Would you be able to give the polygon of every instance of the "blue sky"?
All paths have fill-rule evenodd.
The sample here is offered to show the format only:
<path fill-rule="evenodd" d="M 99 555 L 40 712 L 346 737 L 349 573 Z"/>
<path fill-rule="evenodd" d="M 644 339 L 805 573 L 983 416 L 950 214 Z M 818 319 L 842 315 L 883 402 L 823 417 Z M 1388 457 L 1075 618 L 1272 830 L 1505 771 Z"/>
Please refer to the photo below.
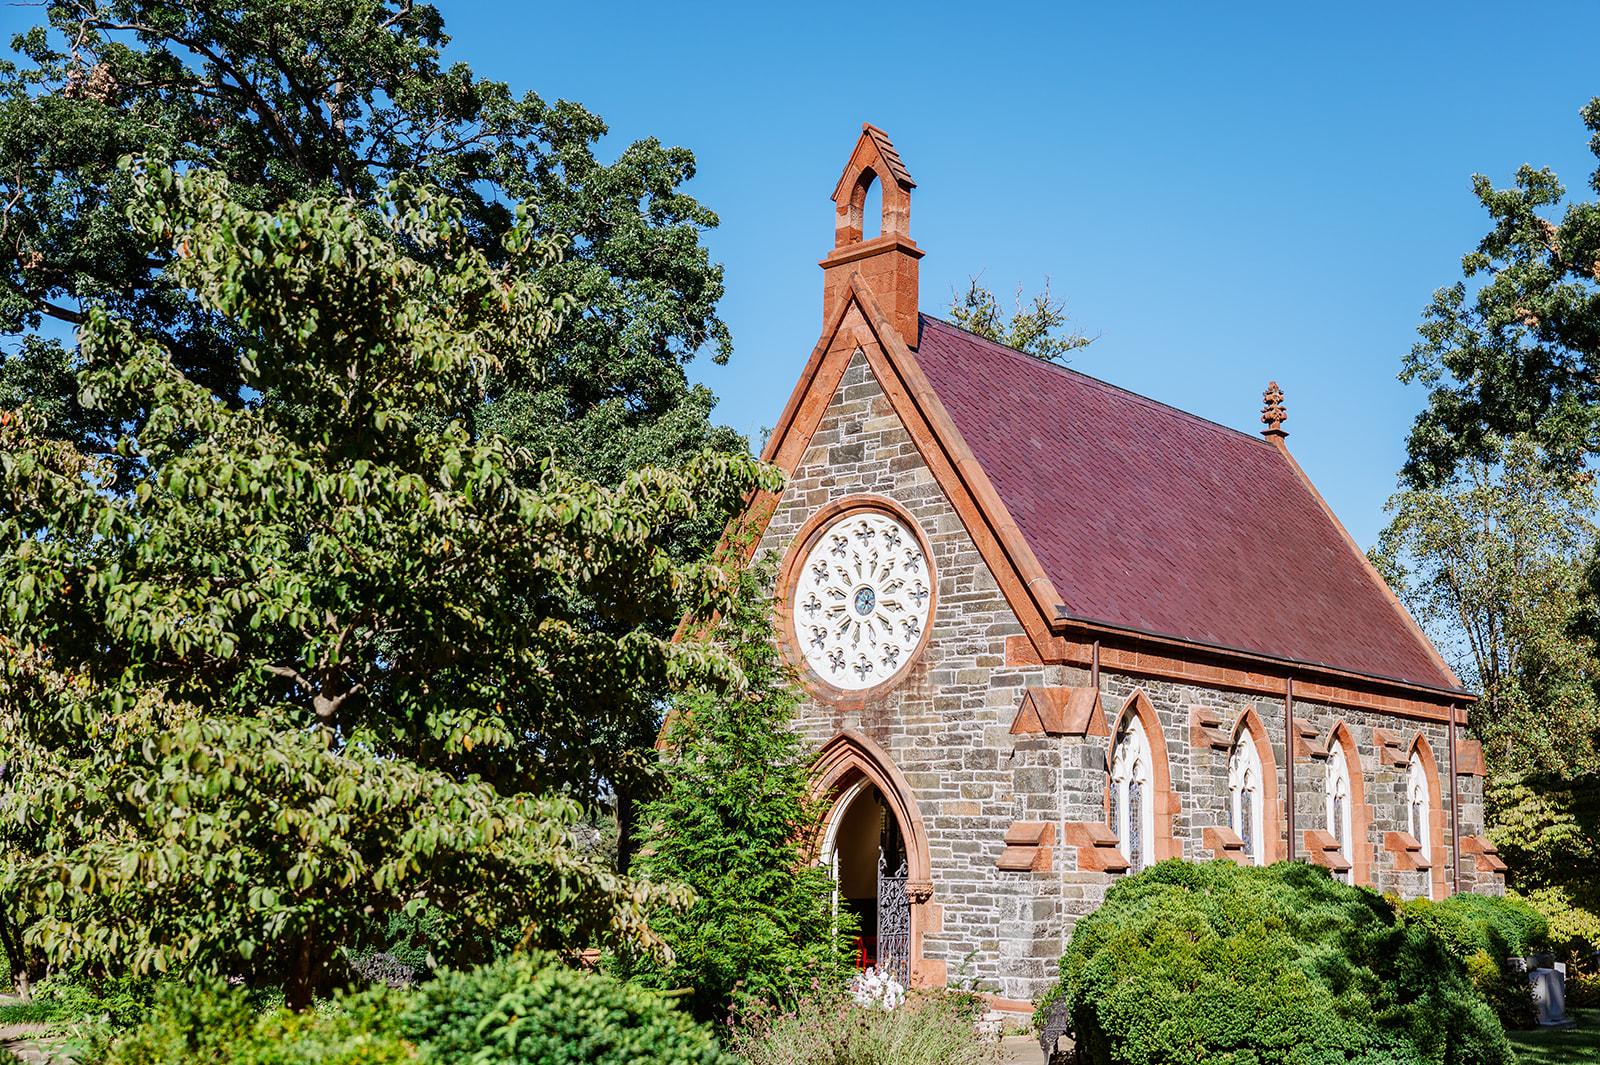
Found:
<path fill-rule="evenodd" d="M 610 154 L 642 135 L 692 148 L 700 166 L 689 190 L 723 217 L 708 244 L 729 275 L 723 310 L 737 344 L 730 366 L 699 365 L 695 375 L 723 397 L 716 416 L 749 434 L 775 423 L 821 328 L 821 272 L 815 264 L 832 242 L 831 192 L 863 121 L 888 130 L 915 180 L 911 234 L 922 248 L 922 309 L 939 314 L 972 272 L 1000 291 L 1050 282 L 1083 329 L 1103 336 L 1074 359 L 1075 368 L 1250 433 L 1258 432 L 1262 389 L 1275 378 L 1288 399 L 1290 448 L 1363 546 L 1375 540 L 1423 391 L 1394 381 L 1432 290 L 1459 278 L 1459 262 L 1487 228 L 1468 185 L 1475 170 L 1504 183 L 1521 163 L 1550 166 L 1581 193 L 1595 165 L 1577 109 L 1600 90 L 1600 5 L 1545 3 L 991 5 L 530 5 L 444 1 L 451 56 L 519 89 L 582 102 L 611 123 Z"/>
<path fill-rule="evenodd" d="M 730 366 L 698 361 L 692 374 L 722 397 L 715 415 L 753 438 L 776 422 L 822 326 L 820 258 L 832 244 L 831 192 L 864 120 L 887 130 L 916 181 L 910 229 L 922 249 L 922 308 L 940 315 L 973 273 L 1002 295 L 1051 283 L 1082 330 L 1101 339 L 1074 357 L 1074 368 L 1248 432 L 1258 432 L 1261 389 L 1275 379 L 1287 394 L 1289 447 L 1362 546 L 1375 541 L 1424 389 L 1395 380 L 1432 290 L 1459 279 L 1459 261 L 1487 229 L 1469 186 L 1474 171 L 1505 185 L 1520 163 L 1551 167 L 1581 196 L 1595 166 L 1577 110 L 1600 90 L 1600 3 L 951 5 L 552 4 L 438 0 L 452 38 L 445 57 L 522 90 L 579 101 L 610 123 L 604 158 L 647 135 L 694 150 L 700 170 L 688 189 L 722 218 L 705 239 L 727 271 L 723 309 L 737 346 Z M 30 4 L 0 15 L 6 33 L 41 19 Z"/>
<path fill-rule="evenodd" d="M 733 363 L 694 371 L 722 398 L 717 417 L 753 435 L 776 421 L 822 325 L 820 259 L 832 243 L 829 195 L 864 120 L 888 131 L 916 181 L 910 227 L 922 249 L 922 309 L 940 314 L 967 277 L 980 271 L 995 290 L 1039 287 L 1047 275 L 1081 328 L 1104 336 L 1073 359 L 1075 368 L 1231 426 L 1258 432 L 1261 389 L 1275 378 L 1288 396 L 1290 448 L 1362 545 L 1374 542 L 1423 390 L 1395 380 L 1431 291 L 1459 278 L 1459 261 L 1487 228 L 1468 185 L 1474 171 L 1504 184 L 1521 162 L 1550 166 L 1579 193 L 1595 166 L 1577 110 L 1600 90 L 1600 4 L 1122 4 L 1000 5 L 521 4 L 443 1 L 452 57 L 517 88 L 582 102 L 610 123 L 606 155 L 648 134 L 693 149 L 700 167 L 689 190 L 722 217 L 708 244 L 728 273 L 723 311 L 736 339 Z"/>

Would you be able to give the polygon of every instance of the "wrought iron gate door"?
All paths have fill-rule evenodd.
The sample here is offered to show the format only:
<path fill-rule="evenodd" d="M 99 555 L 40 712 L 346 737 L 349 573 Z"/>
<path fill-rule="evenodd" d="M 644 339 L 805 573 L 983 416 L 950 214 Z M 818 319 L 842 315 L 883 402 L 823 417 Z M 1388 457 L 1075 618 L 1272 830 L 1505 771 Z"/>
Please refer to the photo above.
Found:
<path fill-rule="evenodd" d="M 904 987 L 909 987 L 910 907 L 907 891 L 908 868 L 904 861 L 895 873 L 888 874 L 885 856 L 880 849 L 878 869 L 878 908 L 877 969 L 891 975 Z"/>

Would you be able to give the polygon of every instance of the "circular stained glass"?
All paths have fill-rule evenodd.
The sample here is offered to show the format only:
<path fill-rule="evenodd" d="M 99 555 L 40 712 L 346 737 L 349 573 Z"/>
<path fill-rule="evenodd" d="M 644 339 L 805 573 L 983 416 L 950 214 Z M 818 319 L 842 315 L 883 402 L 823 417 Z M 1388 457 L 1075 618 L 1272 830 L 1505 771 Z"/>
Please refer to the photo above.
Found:
<path fill-rule="evenodd" d="M 796 636 L 806 663 L 831 685 L 848 690 L 864 690 L 888 680 L 905 665 L 921 640 L 931 612 L 933 575 L 916 536 L 897 520 L 879 511 L 850 514 L 824 529 L 806 557 L 796 583 L 793 611 Z"/>

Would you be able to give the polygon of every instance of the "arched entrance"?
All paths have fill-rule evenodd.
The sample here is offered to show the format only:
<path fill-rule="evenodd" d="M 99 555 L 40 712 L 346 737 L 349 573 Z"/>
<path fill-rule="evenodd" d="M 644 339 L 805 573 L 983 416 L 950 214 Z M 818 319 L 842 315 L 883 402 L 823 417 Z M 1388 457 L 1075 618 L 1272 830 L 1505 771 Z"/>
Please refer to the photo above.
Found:
<path fill-rule="evenodd" d="M 829 827 L 823 858 L 829 865 L 836 884 L 835 896 L 838 912 L 852 914 L 857 928 L 857 966 L 876 965 L 894 974 L 904 984 L 910 980 L 910 906 L 906 888 L 908 869 L 904 835 L 894 814 L 878 787 L 863 777 L 840 801 Z"/>
<path fill-rule="evenodd" d="M 942 973 L 932 972 L 920 957 L 924 907 L 932 894 L 926 837 L 913 794 L 884 752 L 863 735 L 847 729 L 823 747 L 813 768 L 816 794 L 828 806 L 817 858 L 835 876 L 838 908 L 855 914 L 859 926 L 858 965 L 875 964 L 893 973 L 905 986 L 943 984 Z"/>

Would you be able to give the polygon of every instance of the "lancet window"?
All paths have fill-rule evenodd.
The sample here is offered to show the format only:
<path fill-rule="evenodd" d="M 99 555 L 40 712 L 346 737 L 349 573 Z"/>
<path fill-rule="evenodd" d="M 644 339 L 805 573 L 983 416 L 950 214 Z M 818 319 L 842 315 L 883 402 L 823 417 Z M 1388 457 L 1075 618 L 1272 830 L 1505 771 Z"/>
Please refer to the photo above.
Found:
<path fill-rule="evenodd" d="M 1130 871 L 1137 872 L 1151 863 L 1151 846 L 1154 836 L 1152 769 L 1152 756 L 1149 740 L 1137 715 L 1129 714 L 1118 734 L 1112 758 L 1110 807 L 1111 825 L 1121 844 L 1121 848 L 1130 865 Z"/>
<path fill-rule="evenodd" d="M 1414 748 L 1410 758 L 1407 777 L 1407 805 L 1410 834 L 1421 843 L 1421 856 L 1431 861 L 1430 830 L 1431 816 L 1430 792 L 1426 771 L 1419 753 Z"/>
<path fill-rule="evenodd" d="M 1351 785 L 1346 755 L 1340 740 L 1335 739 L 1330 746 L 1325 785 L 1325 819 L 1326 829 L 1337 841 L 1340 854 L 1347 860 L 1353 860 L 1353 849 L 1351 811 Z M 1348 882 L 1349 872 L 1338 874 Z"/>
<path fill-rule="evenodd" d="M 1264 812 L 1262 808 L 1262 764 L 1253 739 L 1247 731 L 1241 731 L 1234 745 L 1229 762 L 1229 787 L 1230 825 L 1244 842 L 1244 852 L 1253 864 L 1263 864 Z"/>

